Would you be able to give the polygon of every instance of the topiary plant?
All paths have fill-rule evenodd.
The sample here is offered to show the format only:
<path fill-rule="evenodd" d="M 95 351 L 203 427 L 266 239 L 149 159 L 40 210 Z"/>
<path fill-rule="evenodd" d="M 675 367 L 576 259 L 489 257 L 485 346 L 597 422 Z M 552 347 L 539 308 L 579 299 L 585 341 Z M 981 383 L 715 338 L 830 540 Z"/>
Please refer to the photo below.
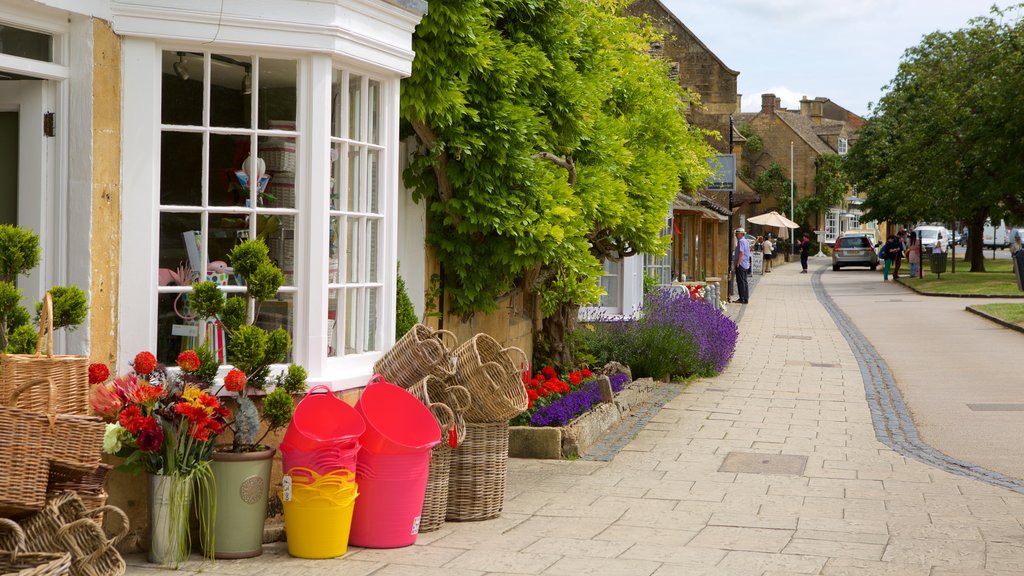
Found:
<path fill-rule="evenodd" d="M 399 273 L 397 280 L 396 317 L 396 333 L 395 337 L 396 341 L 411 329 L 414 325 L 418 323 L 418 319 L 412 302 L 408 295 L 405 281 Z"/>
<path fill-rule="evenodd" d="M 17 353 L 32 353 L 35 349 L 38 332 L 29 323 L 30 315 L 20 303 L 23 294 L 15 285 L 16 276 L 28 273 L 40 263 L 39 237 L 32 232 L 9 224 L 0 224 L 0 352 Z M 87 297 L 84 291 L 75 286 L 53 287 L 50 291 L 53 302 L 53 329 L 67 328 L 72 330 L 84 321 L 88 310 Z M 36 323 L 38 324 L 42 304 L 38 303 L 36 307 Z"/>
<path fill-rule="evenodd" d="M 246 240 L 235 246 L 229 256 L 232 269 L 245 280 L 246 290 L 245 296 L 231 296 L 227 298 L 214 282 L 195 283 L 190 298 L 190 309 L 196 319 L 215 319 L 221 322 L 227 335 L 227 355 L 234 367 L 224 379 L 224 387 L 238 395 L 233 419 L 227 424 L 234 434 L 231 452 L 246 452 L 259 450 L 266 435 L 287 426 L 291 420 L 294 409 L 293 395 L 305 390 L 306 369 L 294 364 L 276 375 L 271 372 L 272 365 L 283 363 L 292 344 L 288 333 L 280 328 L 270 332 L 254 324 L 262 302 L 275 296 L 284 281 L 284 274 L 270 261 L 268 248 L 261 239 Z M 265 391 L 272 386 L 273 390 L 263 398 L 261 410 L 252 399 L 251 394 Z M 264 434 L 259 437 L 260 421 L 266 423 Z"/>

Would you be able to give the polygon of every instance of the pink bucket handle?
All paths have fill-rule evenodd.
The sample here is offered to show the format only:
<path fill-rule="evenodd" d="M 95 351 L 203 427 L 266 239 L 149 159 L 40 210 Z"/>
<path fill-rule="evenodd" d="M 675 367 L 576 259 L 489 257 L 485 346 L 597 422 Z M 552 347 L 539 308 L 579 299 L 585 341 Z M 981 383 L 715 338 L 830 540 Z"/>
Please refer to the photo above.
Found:
<path fill-rule="evenodd" d="M 381 373 L 375 373 L 368 382 L 367 386 L 383 383 L 386 384 L 390 384 Z"/>
<path fill-rule="evenodd" d="M 327 385 L 323 384 L 318 384 L 311 388 L 307 391 L 306 396 L 312 395 L 313 394 L 320 390 L 329 395 L 334 395 L 330 389 Z"/>

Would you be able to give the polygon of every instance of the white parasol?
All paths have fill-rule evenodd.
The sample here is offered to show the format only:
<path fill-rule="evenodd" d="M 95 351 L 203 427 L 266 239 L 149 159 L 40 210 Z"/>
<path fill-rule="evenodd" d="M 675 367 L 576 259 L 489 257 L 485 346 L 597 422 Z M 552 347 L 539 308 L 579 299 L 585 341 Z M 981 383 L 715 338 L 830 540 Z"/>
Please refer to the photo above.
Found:
<path fill-rule="evenodd" d="M 799 228 L 799 225 L 776 211 L 772 211 L 761 215 L 749 218 L 748 222 L 755 224 L 780 228 L 788 228 L 792 229 Z"/>

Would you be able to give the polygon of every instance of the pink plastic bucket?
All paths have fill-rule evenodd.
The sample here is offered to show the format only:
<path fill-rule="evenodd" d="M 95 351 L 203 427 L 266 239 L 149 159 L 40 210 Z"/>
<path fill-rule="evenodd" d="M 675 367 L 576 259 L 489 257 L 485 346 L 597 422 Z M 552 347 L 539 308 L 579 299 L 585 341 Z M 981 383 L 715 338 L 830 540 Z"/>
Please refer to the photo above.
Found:
<path fill-rule="evenodd" d="M 360 494 L 354 509 L 349 540 L 352 545 L 370 548 L 396 548 L 414 544 L 418 534 L 426 488 L 431 453 L 430 449 L 415 453 L 391 454 L 375 454 L 364 448 L 359 452 L 356 479 Z"/>
<path fill-rule="evenodd" d="M 294 448 L 286 443 L 282 443 L 279 448 L 282 456 L 282 467 L 285 473 L 294 468 L 308 468 L 321 475 L 330 473 L 339 470 L 347 470 L 355 473 L 359 443 L 355 440 L 335 445 L 329 445 L 313 451 L 307 451 Z"/>
<path fill-rule="evenodd" d="M 409 392 L 395 385 L 387 383 L 379 375 L 374 377 L 363 392 L 356 404 L 355 409 L 365 422 L 365 430 L 360 438 L 360 443 L 365 451 L 377 454 L 401 454 L 427 451 L 440 442 L 440 428 L 434 416 L 424 404 Z"/>
<path fill-rule="evenodd" d="M 325 385 L 318 385 L 309 390 L 304 398 L 296 406 L 293 418 L 285 434 L 282 444 L 288 446 L 294 455 L 297 451 L 310 453 L 327 448 L 342 446 L 352 446 L 365 431 L 365 425 L 363 419 L 355 409 L 344 401 L 335 397 Z M 315 393 L 319 390 L 324 393 Z"/>

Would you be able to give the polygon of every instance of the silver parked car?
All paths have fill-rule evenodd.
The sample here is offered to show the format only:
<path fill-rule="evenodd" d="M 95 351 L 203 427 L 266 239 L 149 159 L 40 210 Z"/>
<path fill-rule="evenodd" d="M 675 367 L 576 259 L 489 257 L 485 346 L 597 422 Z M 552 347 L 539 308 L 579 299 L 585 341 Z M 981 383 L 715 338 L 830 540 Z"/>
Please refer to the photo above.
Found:
<path fill-rule="evenodd" d="M 845 234 L 838 238 L 833 249 L 832 260 L 833 270 L 837 271 L 844 266 L 868 266 L 872 270 L 877 269 L 879 258 L 869 236 L 862 234 Z"/>

